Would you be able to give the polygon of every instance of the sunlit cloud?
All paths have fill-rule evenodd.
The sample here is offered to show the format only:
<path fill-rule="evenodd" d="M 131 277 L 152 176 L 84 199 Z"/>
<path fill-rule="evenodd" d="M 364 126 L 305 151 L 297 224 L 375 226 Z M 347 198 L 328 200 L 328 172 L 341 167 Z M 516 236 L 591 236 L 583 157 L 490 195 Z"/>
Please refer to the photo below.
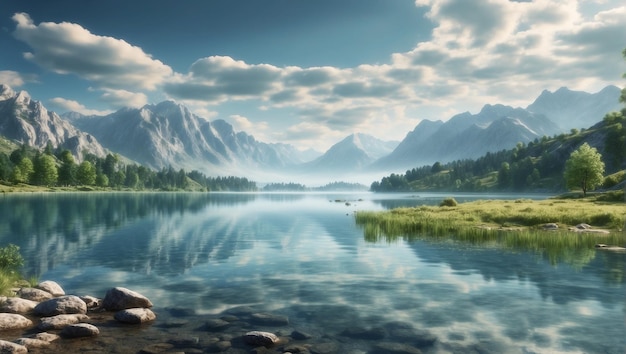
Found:
<path fill-rule="evenodd" d="M 132 88 L 154 90 L 164 79 L 172 74 L 172 69 L 158 60 L 154 59 L 140 48 L 132 45 L 123 40 L 110 37 L 95 35 L 78 24 L 65 22 L 61 23 L 43 22 L 36 25 L 27 13 L 17 13 L 12 17 L 17 25 L 13 35 L 18 39 L 29 45 L 33 51 L 22 54 L 25 58 L 48 70 L 60 74 L 73 74 L 90 81 L 103 87 L 116 88 Z"/>
<path fill-rule="evenodd" d="M 28 82 L 36 82 L 36 76 L 31 74 L 25 74 L 14 71 L 8 70 L 0 70 L 0 83 L 14 87 L 19 87 L 23 85 Z"/>
<path fill-rule="evenodd" d="M 60 97 L 56 97 L 49 100 L 50 104 L 61 112 L 77 112 L 84 115 L 106 115 L 111 113 L 114 111 L 106 110 L 98 110 L 90 109 L 86 107 L 82 104 L 74 100 L 71 100 Z"/>

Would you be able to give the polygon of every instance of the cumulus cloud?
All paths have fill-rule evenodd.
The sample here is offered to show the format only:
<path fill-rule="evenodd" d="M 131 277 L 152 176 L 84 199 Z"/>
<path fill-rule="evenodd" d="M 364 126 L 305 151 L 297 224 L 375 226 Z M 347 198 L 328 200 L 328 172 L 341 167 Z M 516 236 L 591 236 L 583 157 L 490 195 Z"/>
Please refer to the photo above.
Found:
<path fill-rule="evenodd" d="M 78 24 L 64 22 L 60 23 L 44 22 L 36 25 L 27 13 L 16 13 L 12 18 L 17 25 L 13 35 L 18 39 L 29 45 L 33 51 L 24 53 L 25 58 L 34 62 L 46 69 L 61 74 L 74 74 L 91 81 L 103 87 L 118 88 L 154 89 L 172 74 L 172 69 L 158 60 L 154 59 L 140 48 L 132 45 L 123 40 L 110 37 L 95 35 Z"/>
<path fill-rule="evenodd" d="M 148 100 L 146 95 L 140 92 L 138 93 L 120 89 L 111 89 L 105 88 L 100 90 L 104 92 L 101 97 L 101 100 L 107 103 L 116 108 L 129 107 L 137 108 L 142 107 L 147 104 Z"/>
<path fill-rule="evenodd" d="M 281 69 L 268 64 L 248 64 L 242 61 L 235 60 L 226 56 L 213 56 L 200 59 L 193 63 L 188 74 L 178 76 L 165 85 L 165 90 L 170 96 L 179 99 L 203 100 L 209 102 L 220 102 L 231 99 L 235 100 L 251 98 L 264 99 L 275 90 L 276 81 L 281 75 Z"/>
<path fill-rule="evenodd" d="M 23 86 L 26 82 L 35 82 L 36 80 L 35 75 L 23 74 L 15 71 L 7 70 L 0 70 L 0 83 L 5 84 L 12 87 L 18 87 Z"/>
<path fill-rule="evenodd" d="M 112 111 L 104 110 L 95 110 L 86 108 L 84 105 L 74 100 L 71 100 L 60 97 L 56 97 L 49 100 L 50 104 L 55 107 L 60 111 L 67 112 L 76 112 L 80 113 L 84 115 L 106 115 L 112 113 Z"/>

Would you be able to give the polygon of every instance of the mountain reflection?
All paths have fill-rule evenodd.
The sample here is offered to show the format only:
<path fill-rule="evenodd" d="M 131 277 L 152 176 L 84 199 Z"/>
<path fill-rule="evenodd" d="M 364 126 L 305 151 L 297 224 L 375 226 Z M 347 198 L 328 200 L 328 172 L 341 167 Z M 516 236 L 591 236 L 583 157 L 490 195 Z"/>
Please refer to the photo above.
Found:
<path fill-rule="evenodd" d="M 180 234 L 186 225 L 171 225 L 178 220 L 175 216 L 190 216 L 217 205 L 221 207 L 235 207 L 249 203 L 257 197 L 253 194 L 163 193 L 92 193 L 88 194 L 74 193 L 61 194 L 13 195 L 3 197 L 0 201 L 0 243 L 5 244 L 13 243 L 20 246 L 22 253 L 28 261 L 25 270 L 27 274 L 41 274 L 58 264 L 65 262 L 75 254 L 87 250 L 97 259 L 102 257 L 94 249 L 116 249 L 114 257 L 119 266 L 124 267 L 124 263 L 131 262 L 134 269 L 138 262 L 150 270 L 153 263 L 158 263 L 162 253 L 156 254 L 157 260 L 138 260 L 147 257 L 151 249 L 162 247 L 163 239 Z M 130 254 L 129 250 L 136 250 L 136 254 Z M 158 220 L 163 220 L 163 225 L 159 224 Z"/>

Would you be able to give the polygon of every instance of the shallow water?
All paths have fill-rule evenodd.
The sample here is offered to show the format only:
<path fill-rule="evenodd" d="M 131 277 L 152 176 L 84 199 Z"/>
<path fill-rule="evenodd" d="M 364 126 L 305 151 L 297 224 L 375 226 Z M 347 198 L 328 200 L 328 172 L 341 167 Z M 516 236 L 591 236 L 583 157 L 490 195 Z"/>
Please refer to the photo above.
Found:
<path fill-rule="evenodd" d="M 151 343 L 168 342 L 178 348 L 217 351 L 213 344 L 219 340 L 231 342 L 230 352 L 246 352 L 250 349 L 236 339 L 248 330 L 267 330 L 285 337 L 291 345 L 302 345 L 312 352 L 366 353 L 391 351 L 384 345 L 409 346 L 430 353 L 458 352 L 529 353 L 623 353 L 626 348 L 625 308 L 626 288 L 625 268 L 626 255 L 592 251 L 576 262 L 552 264 L 540 254 L 441 240 L 367 242 L 354 220 L 353 211 L 438 203 L 445 196 L 436 194 L 420 195 L 354 193 L 346 194 L 311 193 L 307 194 L 78 194 L 13 195 L 0 198 L 0 244 L 17 243 L 26 259 L 25 273 L 61 283 L 68 293 L 102 297 L 111 286 L 124 286 L 150 297 L 159 318 L 152 325 L 120 329 L 104 321 L 102 339 L 59 344 L 58 351 L 80 348 L 86 352 L 134 352 Z M 268 313 L 288 320 L 288 324 L 255 323 L 254 313 Z M 205 321 L 226 316 L 232 320 L 228 327 L 207 331 Z M 297 339 L 290 335 L 294 330 L 310 334 L 311 338 Z M 473 199 L 476 195 L 458 195 L 457 201 Z M 516 200 L 518 195 L 498 196 Z M 539 199 L 544 196 L 523 196 Z"/>

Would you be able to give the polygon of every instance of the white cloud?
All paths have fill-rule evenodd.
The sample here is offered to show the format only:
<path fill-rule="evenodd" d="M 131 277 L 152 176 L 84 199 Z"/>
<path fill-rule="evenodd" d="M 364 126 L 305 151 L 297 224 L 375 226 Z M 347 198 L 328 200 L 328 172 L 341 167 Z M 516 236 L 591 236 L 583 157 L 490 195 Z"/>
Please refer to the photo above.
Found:
<path fill-rule="evenodd" d="M 153 90 L 166 78 L 172 74 L 172 69 L 158 60 L 154 59 L 140 48 L 129 44 L 123 40 L 110 37 L 95 35 L 79 25 L 67 22 L 59 23 L 45 22 L 35 25 L 27 13 L 16 13 L 12 18 L 17 24 L 14 36 L 27 44 L 32 48 L 32 52 L 23 53 L 25 58 L 34 62 L 44 68 L 60 74 L 74 74 L 104 87 L 115 88 L 129 88 Z"/>
<path fill-rule="evenodd" d="M 254 136 L 256 140 L 267 142 L 274 142 L 275 140 L 273 136 L 271 136 L 271 131 L 268 122 L 264 121 L 258 122 L 253 122 L 246 117 L 239 115 L 231 115 L 228 120 L 236 131 L 243 131 Z"/>
<path fill-rule="evenodd" d="M 50 103 L 53 107 L 57 107 L 59 111 L 66 112 L 68 111 L 80 113 L 84 115 L 106 115 L 112 113 L 112 111 L 104 110 L 106 111 L 89 109 L 80 103 L 74 100 L 71 100 L 60 97 L 56 97 L 49 100 Z"/>
<path fill-rule="evenodd" d="M 225 56 L 211 56 L 195 60 L 187 73 L 173 73 L 170 67 L 122 40 L 94 35 L 79 25 L 68 23 L 42 23 L 35 26 L 26 13 L 13 16 L 17 26 L 14 36 L 30 45 L 33 51 L 25 56 L 43 67 L 58 73 L 73 73 L 96 83 L 104 93 L 102 98 L 113 105 L 142 105 L 147 99 L 139 90 L 162 88 L 167 96 L 189 105 L 199 115 L 214 118 L 220 104 L 230 101 L 248 100 L 269 117 L 271 110 L 297 112 L 299 120 L 258 122 L 245 111 L 229 117 L 235 127 L 268 141 L 292 142 L 299 146 L 327 146 L 356 131 L 370 133 L 384 139 L 401 139 L 422 119 L 446 119 L 462 111 L 477 111 L 486 103 L 500 103 L 517 106 L 526 106 L 543 90 L 567 86 L 573 89 L 596 91 L 609 84 L 621 84 L 621 76 L 626 70 L 621 52 L 626 45 L 626 8 L 620 0 L 545 0 L 523 1 L 493 0 L 416 0 L 416 6 L 427 7 L 427 16 L 433 26 L 431 37 L 419 43 L 410 51 L 390 54 L 389 63 L 360 65 L 352 68 L 279 66 L 261 63 L 252 63 Z"/>
<path fill-rule="evenodd" d="M 0 70 L 0 83 L 5 84 L 12 87 L 19 87 L 23 85 L 28 82 L 36 82 L 36 76 L 28 74 L 23 74 L 15 71 L 7 70 Z"/>
<path fill-rule="evenodd" d="M 146 95 L 142 93 L 131 92 L 126 90 L 116 89 L 112 89 L 104 88 L 100 90 L 104 92 L 101 97 L 101 100 L 108 103 L 112 106 L 118 108 L 128 107 L 137 108 L 142 107 L 147 104 L 148 100 Z"/>

